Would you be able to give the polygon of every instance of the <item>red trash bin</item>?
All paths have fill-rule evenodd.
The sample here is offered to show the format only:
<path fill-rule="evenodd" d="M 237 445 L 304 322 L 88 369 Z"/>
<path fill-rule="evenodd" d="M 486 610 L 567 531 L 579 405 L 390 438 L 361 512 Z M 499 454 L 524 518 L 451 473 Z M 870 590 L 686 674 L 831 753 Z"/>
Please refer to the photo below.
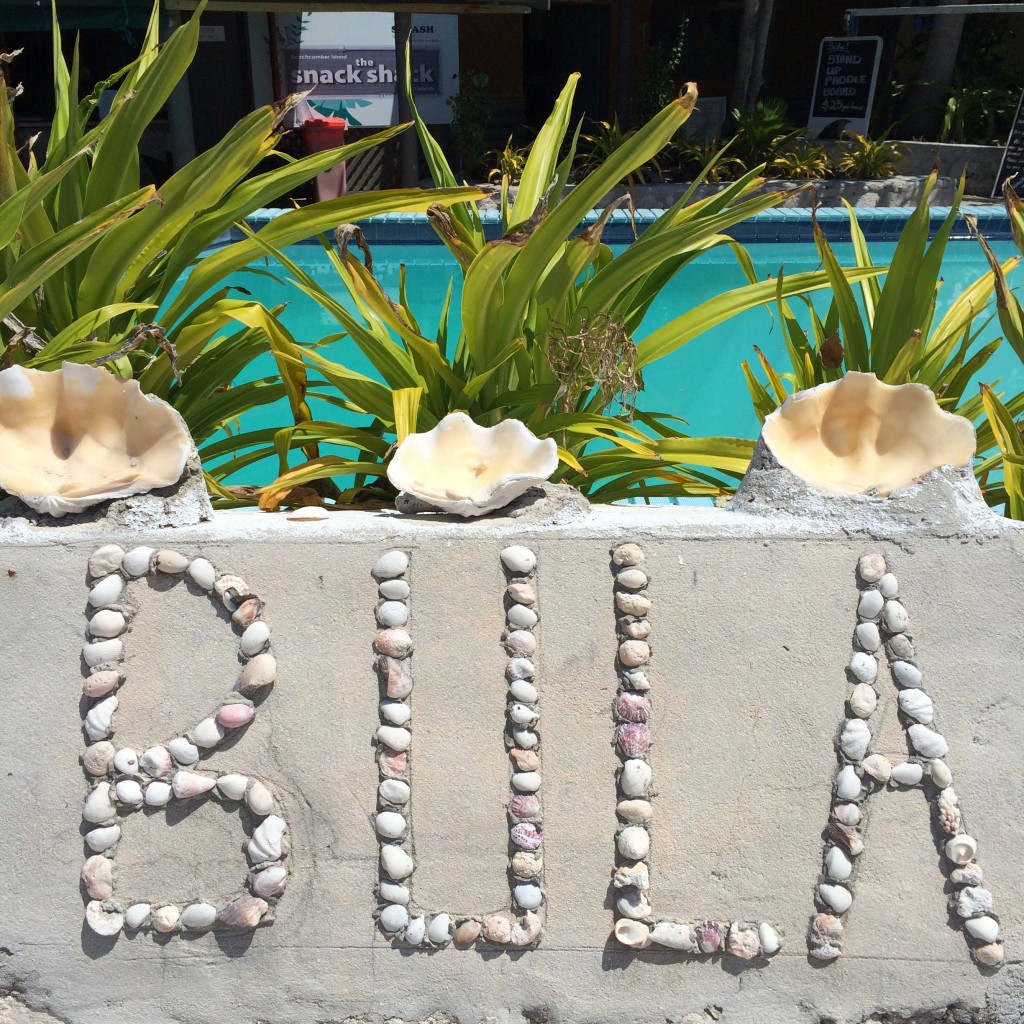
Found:
<path fill-rule="evenodd" d="M 347 123 L 344 118 L 337 117 L 308 118 L 299 126 L 307 153 L 316 153 L 344 145 Z M 316 189 L 318 201 L 336 198 L 347 194 L 346 163 L 342 161 L 316 176 Z"/>

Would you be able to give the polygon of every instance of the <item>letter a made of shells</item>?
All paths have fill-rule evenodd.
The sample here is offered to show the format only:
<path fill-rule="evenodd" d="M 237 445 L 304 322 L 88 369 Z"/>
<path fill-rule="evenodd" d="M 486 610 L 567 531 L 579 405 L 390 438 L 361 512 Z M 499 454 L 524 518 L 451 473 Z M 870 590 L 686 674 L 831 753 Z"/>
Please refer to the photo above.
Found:
<path fill-rule="evenodd" d="M 910 631 L 909 615 L 899 596 L 899 584 L 881 554 L 863 555 L 857 567 L 859 593 L 852 656 L 847 671 L 853 689 L 848 699 L 848 713 L 837 739 L 838 766 L 830 821 L 826 828 L 822 876 L 815 893 L 821 912 L 812 917 L 808 938 L 809 955 L 821 961 L 833 961 L 842 954 L 843 916 L 852 905 L 855 858 L 863 851 L 863 811 L 868 797 L 887 785 L 896 789 L 923 786 L 930 801 L 939 839 L 937 846 L 949 870 L 949 881 L 956 887 L 950 896 L 950 905 L 961 922 L 975 962 L 994 969 L 1003 963 L 1004 951 L 991 893 L 983 887 L 983 871 L 976 860 L 977 842 L 967 832 L 945 757 L 949 751 L 945 738 L 934 729 L 934 703 L 925 690 Z M 878 652 L 884 647 L 890 673 L 898 690 L 899 716 L 906 732 L 911 758 L 893 766 L 885 756 L 871 752 L 871 732 L 867 724 L 877 705 Z"/>
<path fill-rule="evenodd" d="M 263 782 L 239 773 L 204 773 L 196 769 L 201 757 L 215 749 L 228 734 L 245 728 L 255 715 L 254 699 L 266 693 L 276 678 L 276 661 L 268 651 L 270 629 L 262 618 L 262 602 L 238 576 L 220 574 L 206 558 L 190 559 L 175 551 L 138 547 L 126 552 L 116 544 L 105 544 L 90 556 L 87 641 L 81 652 L 88 673 L 82 688 L 90 703 L 83 720 L 88 744 L 81 759 L 91 786 L 82 813 L 88 829 L 84 838 L 89 852 L 81 875 L 88 897 L 85 920 L 93 931 L 105 937 L 146 928 L 158 933 L 197 932 L 213 928 L 249 929 L 273 918 L 273 909 L 287 884 L 288 831 L 273 794 Z M 123 638 L 136 608 L 127 585 L 151 573 L 184 580 L 226 608 L 239 635 L 242 669 L 233 690 L 225 696 L 214 713 L 183 734 L 141 750 L 112 743 L 119 690 L 125 682 Z M 244 888 L 227 898 L 209 901 L 198 898 L 182 905 L 151 899 L 125 899 L 115 891 L 116 853 L 122 840 L 122 822 L 131 812 L 204 796 L 245 804 L 255 823 L 247 847 L 249 870 Z"/>
<path fill-rule="evenodd" d="M 539 697 L 532 658 L 536 648 L 534 629 L 538 622 L 535 553 L 524 546 L 505 548 L 500 555 L 506 579 L 506 629 L 502 641 L 508 656 L 506 674 L 508 684 L 506 740 L 511 762 L 509 813 L 513 911 L 462 918 L 447 912 L 424 913 L 413 906 L 410 882 L 413 874 L 410 769 L 412 750 L 412 639 L 408 630 L 410 587 L 410 557 L 404 550 L 392 550 L 383 554 L 371 570 L 380 590 L 376 618 L 378 630 L 374 644 L 379 681 L 384 694 L 379 706 L 381 724 L 376 731 L 378 765 L 380 777 L 375 825 L 380 847 L 377 920 L 384 934 L 406 946 L 471 948 L 481 943 L 518 948 L 532 947 L 540 938 L 543 924 L 542 855 L 539 738 L 536 728 L 539 717 Z"/>
<path fill-rule="evenodd" d="M 680 921 L 657 917 L 649 900 L 652 805 L 653 775 L 649 758 L 651 714 L 650 643 L 651 624 L 648 618 L 652 605 L 644 552 L 638 544 L 627 543 L 612 550 L 612 569 L 615 575 L 614 599 L 618 641 L 617 665 L 620 684 L 614 702 L 616 748 L 623 763 L 619 771 L 617 813 L 621 823 L 616 836 L 616 855 L 613 885 L 615 892 L 615 937 L 621 945 L 640 950 L 654 945 L 694 956 L 726 954 L 745 960 L 771 956 L 781 948 L 782 938 L 777 929 L 767 922 L 721 921 L 712 920 Z"/>

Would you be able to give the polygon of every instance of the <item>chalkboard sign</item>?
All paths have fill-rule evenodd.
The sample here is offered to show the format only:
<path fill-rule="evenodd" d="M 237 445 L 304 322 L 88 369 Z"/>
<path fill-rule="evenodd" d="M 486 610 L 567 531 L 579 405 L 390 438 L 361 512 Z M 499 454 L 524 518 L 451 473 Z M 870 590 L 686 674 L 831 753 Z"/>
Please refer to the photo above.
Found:
<path fill-rule="evenodd" d="M 1011 178 L 1017 178 L 1024 170 L 1024 93 L 1022 93 L 1007 140 L 999 169 L 992 192 L 993 197 L 1001 197 L 1002 187 L 1005 181 Z M 1018 179 L 1014 184 L 1016 191 L 1021 192 L 1021 183 Z"/>
<path fill-rule="evenodd" d="M 868 129 L 878 70 L 882 39 L 876 36 L 864 37 L 825 37 L 821 43 L 808 126 L 812 137 L 838 137 L 844 132 L 866 133 Z"/>

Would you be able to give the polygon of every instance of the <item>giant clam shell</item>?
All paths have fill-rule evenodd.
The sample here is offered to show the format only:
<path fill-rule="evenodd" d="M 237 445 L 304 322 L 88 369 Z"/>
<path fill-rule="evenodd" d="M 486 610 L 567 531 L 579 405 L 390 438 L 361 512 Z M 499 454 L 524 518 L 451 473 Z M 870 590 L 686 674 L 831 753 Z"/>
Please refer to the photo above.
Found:
<path fill-rule="evenodd" d="M 520 420 L 508 419 L 490 428 L 478 426 L 465 413 L 455 412 L 446 416 L 431 431 L 410 434 L 400 445 L 387 470 L 389 480 L 398 489 L 436 508 L 465 517 L 476 517 L 504 507 L 531 487 L 544 482 L 554 473 L 558 465 L 557 447 L 553 439 L 537 439 Z"/>
<path fill-rule="evenodd" d="M 883 497 L 918 480 L 934 469 L 946 465 L 957 467 L 970 465 L 975 451 L 975 436 L 971 421 L 940 409 L 930 388 L 920 384 L 886 385 L 870 373 L 849 372 L 842 378 L 790 396 L 781 407 L 767 417 L 762 428 L 762 439 L 780 464 L 813 487 L 832 493 L 876 493 Z"/>
<path fill-rule="evenodd" d="M 181 477 L 193 445 L 181 417 L 164 401 L 142 393 L 136 380 L 123 380 L 102 369 L 65 362 L 59 371 L 38 371 L 16 365 L 0 371 L 0 487 L 37 511 L 57 517 L 82 511 L 105 500 L 143 493 L 175 484 Z"/>

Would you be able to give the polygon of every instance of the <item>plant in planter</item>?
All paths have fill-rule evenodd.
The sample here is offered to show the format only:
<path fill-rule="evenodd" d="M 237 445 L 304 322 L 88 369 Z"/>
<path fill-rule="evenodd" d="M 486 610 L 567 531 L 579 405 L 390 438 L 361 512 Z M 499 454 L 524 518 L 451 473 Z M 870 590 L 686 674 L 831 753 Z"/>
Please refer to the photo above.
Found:
<path fill-rule="evenodd" d="M 875 139 L 856 133 L 847 133 L 837 157 L 833 161 L 835 176 L 849 179 L 866 180 L 886 178 L 896 173 L 904 159 L 902 148 L 895 142 L 888 139 L 887 133 Z"/>

